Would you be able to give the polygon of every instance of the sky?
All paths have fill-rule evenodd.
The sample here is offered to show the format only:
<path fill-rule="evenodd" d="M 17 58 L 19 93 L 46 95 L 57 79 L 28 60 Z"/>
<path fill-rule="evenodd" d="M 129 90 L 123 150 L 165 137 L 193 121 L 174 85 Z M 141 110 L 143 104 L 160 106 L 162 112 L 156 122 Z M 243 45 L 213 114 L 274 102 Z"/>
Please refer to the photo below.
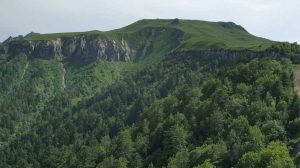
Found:
<path fill-rule="evenodd" d="M 25 35 L 31 31 L 41 33 L 70 32 L 97 30 L 105 31 L 120 28 L 141 19 L 154 19 L 158 18 L 165 19 L 174 19 L 172 18 L 214 21 L 231 21 L 243 26 L 252 34 L 273 40 L 278 41 L 300 42 L 300 0 L 46 0 L 0 0 L 0 42 L 6 39 L 10 36 Z"/>

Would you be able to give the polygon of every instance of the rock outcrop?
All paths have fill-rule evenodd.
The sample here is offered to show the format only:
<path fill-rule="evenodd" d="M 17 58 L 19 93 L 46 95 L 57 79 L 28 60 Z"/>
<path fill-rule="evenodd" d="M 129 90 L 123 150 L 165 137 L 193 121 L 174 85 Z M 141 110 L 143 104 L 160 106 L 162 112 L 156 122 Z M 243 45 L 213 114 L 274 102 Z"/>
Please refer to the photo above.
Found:
<path fill-rule="evenodd" d="M 239 51 L 221 50 L 218 50 L 214 51 L 205 51 L 185 52 L 173 52 L 171 53 L 166 57 L 171 58 L 180 58 L 193 57 L 197 57 L 207 59 L 212 59 L 217 58 L 223 60 L 234 60 L 243 57 L 249 57 L 253 58 L 258 57 L 256 58 L 266 57 L 279 58 L 284 56 L 280 54 L 280 53 L 272 51 L 263 51 L 259 52 L 249 51 Z"/>
<path fill-rule="evenodd" d="M 82 34 L 71 36 L 64 36 L 57 38 L 48 38 L 44 36 L 40 36 L 43 38 L 38 38 L 18 40 L 14 40 L 0 45 L 0 53 L 8 55 L 10 57 L 14 57 L 19 55 L 22 53 L 26 54 L 29 59 L 33 58 L 63 60 L 69 62 L 73 61 L 78 62 L 87 63 L 98 60 L 114 61 L 133 62 L 151 53 L 155 43 L 164 41 L 166 47 L 172 46 L 169 50 L 173 49 L 179 44 L 179 40 L 183 34 L 181 31 L 171 28 L 146 28 L 133 33 L 117 33 L 112 35 L 110 34 Z"/>
<path fill-rule="evenodd" d="M 87 40 L 85 35 L 80 36 L 76 36 L 71 38 L 58 38 L 54 40 L 31 40 L 17 41 L 13 41 L 7 44 L 7 54 L 12 56 L 16 56 L 21 53 L 25 54 L 30 58 L 53 59 L 61 60 L 66 59 L 70 59 L 77 58 L 81 61 L 87 62 L 95 60 L 121 61 L 131 62 L 131 58 L 130 56 L 136 53 L 134 49 L 131 49 L 126 40 L 122 39 L 122 42 L 118 44 L 117 40 L 102 38 L 99 36 L 95 37 L 92 39 Z"/>

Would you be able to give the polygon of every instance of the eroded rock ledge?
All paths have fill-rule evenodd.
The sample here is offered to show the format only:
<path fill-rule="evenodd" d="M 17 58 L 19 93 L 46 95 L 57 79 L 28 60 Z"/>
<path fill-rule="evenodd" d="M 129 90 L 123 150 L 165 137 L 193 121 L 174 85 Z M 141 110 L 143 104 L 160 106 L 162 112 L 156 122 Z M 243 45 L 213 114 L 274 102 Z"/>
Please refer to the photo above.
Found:
<path fill-rule="evenodd" d="M 86 62 L 97 60 L 118 61 L 123 61 L 130 62 L 132 57 L 136 54 L 136 49 L 130 48 L 126 40 L 122 39 L 120 43 L 112 39 L 108 39 L 99 37 L 87 40 L 85 36 L 77 36 L 70 38 L 58 38 L 54 40 L 44 40 L 36 41 L 38 40 L 30 41 L 31 40 L 23 41 L 18 41 L 12 42 L 7 44 L 6 49 L 2 49 L 1 53 L 6 53 L 11 56 L 16 56 L 22 53 L 26 54 L 30 58 L 53 59 L 61 60 L 66 59 L 76 58 L 80 58 L 78 60 Z"/>
<path fill-rule="evenodd" d="M 234 51 L 224 50 L 221 50 L 217 51 L 204 51 L 184 52 L 180 52 L 176 51 L 171 53 L 166 57 L 169 58 L 178 58 L 193 57 L 197 57 L 207 59 L 212 59 L 217 58 L 221 59 L 232 60 L 242 57 L 249 57 L 253 58 L 258 57 L 256 58 L 266 57 L 279 58 L 284 56 L 280 54 L 280 53 L 272 51 L 260 51 L 256 52 L 252 51 Z"/>

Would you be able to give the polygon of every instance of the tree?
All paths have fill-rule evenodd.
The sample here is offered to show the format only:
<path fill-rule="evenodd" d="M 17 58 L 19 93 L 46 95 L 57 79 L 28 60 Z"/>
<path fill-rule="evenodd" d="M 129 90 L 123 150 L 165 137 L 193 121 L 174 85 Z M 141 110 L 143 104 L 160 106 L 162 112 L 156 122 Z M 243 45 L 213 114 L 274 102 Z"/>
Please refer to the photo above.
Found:
<path fill-rule="evenodd" d="M 174 154 L 177 152 L 185 149 L 187 144 L 188 133 L 187 130 L 181 125 L 177 124 L 173 126 L 170 129 L 165 132 L 166 136 L 166 137 L 164 140 L 165 147 L 166 149 L 166 153 L 170 154 Z"/>
<path fill-rule="evenodd" d="M 213 165 L 209 160 L 204 160 L 206 161 L 202 164 L 194 167 L 195 168 L 215 168 L 217 167 Z"/>
<path fill-rule="evenodd" d="M 134 151 L 134 149 L 133 142 L 131 137 L 131 133 L 129 129 L 125 129 L 125 130 L 119 132 L 118 136 L 117 137 L 116 147 L 115 154 L 116 156 L 125 158 L 129 159 Z"/>
<path fill-rule="evenodd" d="M 219 141 L 218 143 L 214 144 L 204 144 L 201 146 L 196 148 L 190 152 L 190 164 L 191 166 L 195 166 L 201 164 L 207 160 L 208 160 L 218 166 L 222 167 L 223 162 L 226 157 L 228 151 L 226 145 L 224 141 Z"/>
<path fill-rule="evenodd" d="M 294 163 L 292 158 L 289 156 L 289 152 L 285 144 L 281 142 L 271 142 L 267 147 L 256 153 L 254 152 L 249 152 L 244 155 L 243 156 L 239 161 L 237 165 L 237 167 L 244 168 L 265 167 L 280 168 L 284 167 L 289 168 L 294 168 L 296 167 Z"/>
<path fill-rule="evenodd" d="M 166 167 L 171 168 L 184 168 L 189 167 L 189 152 L 187 150 L 184 150 L 177 152 L 175 156 L 170 158 L 168 161 L 168 166 Z"/>
<path fill-rule="evenodd" d="M 245 117 L 241 116 L 236 119 L 233 120 L 232 123 L 229 128 L 229 133 L 227 137 L 229 146 L 230 146 L 230 154 L 229 154 L 231 162 L 236 163 L 241 156 L 245 153 L 251 151 L 258 151 L 263 147 L 264 143 L 264 137 L 259 128 L 255 126 L 254 127 L 250 126 L 248 121 Z"/>
<path fill-rule="evenodd" d="M 282 124 L 278 121 L 274 120 L 270 121 L 266 121 L 266 123 L 262 125 L 262 131 L 264 134 L 268 142 L 272 141 L 278 140 L 285 141 L 286 139 L 286 133 L 285 129 Z"/>

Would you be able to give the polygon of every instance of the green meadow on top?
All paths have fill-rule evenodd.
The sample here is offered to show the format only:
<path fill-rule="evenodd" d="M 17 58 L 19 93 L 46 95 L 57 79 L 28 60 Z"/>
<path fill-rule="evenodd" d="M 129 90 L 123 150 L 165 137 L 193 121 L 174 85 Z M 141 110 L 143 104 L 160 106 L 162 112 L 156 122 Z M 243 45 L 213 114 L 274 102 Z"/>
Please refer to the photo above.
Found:
<path fill-rule="evenodd" d="M 142 31 L 146 29 L 165 29 L 165 31 L 170 31 L 174 30 L 179 31 L 183 33 L 183 37 L 177 49 L 181 51 L 190 51 L 213 50 L 219 49 L 236 50 L 243 50 L 260 51 L 264 50 L 276 42 L 261 38 L 257 37 L 249 33 L 242 27 L 231 22 L 211 22 L 195 20 L 165 19 L 152 19 L 150 20 L 141 20 L 122 28 L 114 30 L 104 32 L 100 31 L 76 32 L 66 33 L 44 34 L 38 35 L 28 38 L 28 40 L 52 40 L 58 38 L 65 38 L 77 36 L 82 35 L 90 36 L 99 35 L 103 35 L 109 38 L 123 36 L 129 36 L 138 32 Z"/>

